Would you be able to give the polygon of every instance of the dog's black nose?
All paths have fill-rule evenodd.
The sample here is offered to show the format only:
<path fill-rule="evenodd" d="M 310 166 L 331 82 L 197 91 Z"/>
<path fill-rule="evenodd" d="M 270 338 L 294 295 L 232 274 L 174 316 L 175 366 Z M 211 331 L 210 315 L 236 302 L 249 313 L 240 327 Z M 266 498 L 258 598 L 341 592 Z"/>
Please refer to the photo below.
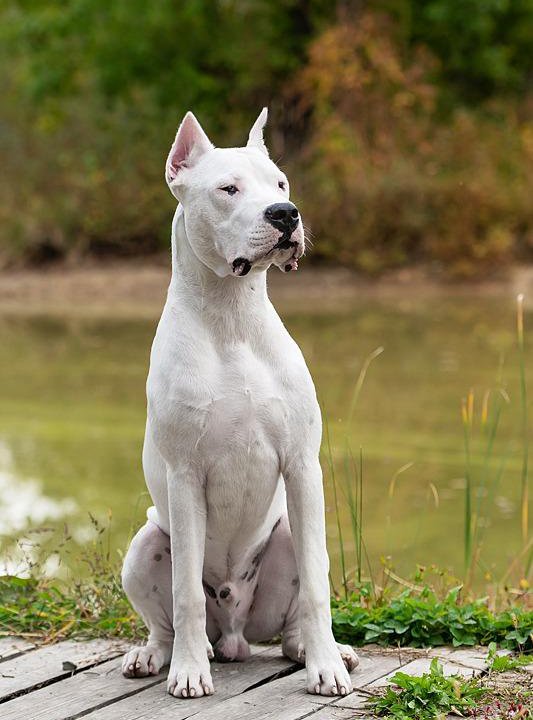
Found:
<path fill-rule="evenodd" d="M 290 203 L 276 203 L 267 207 L 264 212 L 264 217 L 269 223 L 282 232 L 288 231 L 292 233 L 298 225 L 299 219 L 299 212 L 295 205 L 289 202 Z"/>

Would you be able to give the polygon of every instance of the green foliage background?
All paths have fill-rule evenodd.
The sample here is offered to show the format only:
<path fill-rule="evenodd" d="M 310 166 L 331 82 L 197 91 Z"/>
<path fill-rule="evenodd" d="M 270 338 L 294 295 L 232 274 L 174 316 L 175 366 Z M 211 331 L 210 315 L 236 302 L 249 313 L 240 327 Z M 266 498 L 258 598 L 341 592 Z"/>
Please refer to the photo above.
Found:
<path fill-rule="evenodd" d="M 533 176 L 533 129 L 530 116 L 531 101 L 533 0 L 378 0 L 374 2 L 311 0 L 160 0 L 152 4 L 137 0 L 5 0 L 0 7 L 0 150 L 3 166 L 0 181 L 0 258 L 7 263 L 106 253 L 146 253 L 166 247 L 172 200 L 164 188 L 162 167 L 177 124 L 187 109 L 192 108 L 217 144 L 240 144 L 260 108 L 267 103 L 271 109 L 270 153 L 292 173 L 296 194 L 315 237 L 315 260 L 339 261 L 370 274 L 417 261 L 431 262 L 436 270 L 469 277 L 530 254 L 533 248 L 532 217 L 529 193 Z"/>

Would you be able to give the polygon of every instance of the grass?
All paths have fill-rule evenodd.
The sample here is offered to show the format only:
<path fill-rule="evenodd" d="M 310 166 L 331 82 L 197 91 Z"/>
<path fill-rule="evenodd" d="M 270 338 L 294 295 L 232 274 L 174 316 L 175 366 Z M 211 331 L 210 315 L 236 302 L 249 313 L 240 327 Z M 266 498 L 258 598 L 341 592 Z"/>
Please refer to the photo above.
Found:
<path fill-rule="evenodd" d="M 121 589 L 119 574 L 105 574 L 69 586 L 53 580 L 5 576 L 0 578 L 0 637 L 14 635 L 24 637 L 38 642 L 49 643 L 70 637 L 82 639 L 100 637 L 121 637 L 133 639 L 145 637 L 144 624 L 132 609 Z"/>
<path fill-rule="evenodd" d="M 523 308 L 524 294 L 519 294 L 517 298 L 517 338 L 519 354 L 521 407 L 522 445 L 521 495 L 521 515 L 522 539 L 524 547 L 528 545 L 529 531 L 529 517 L 528 458 L 529 452 L 528 429 L 528 402 L 525 369 L 524 323 L 523 316 Z M 530 566 L 531 558 L 530 554 L 528 566 Z"/>
<path fill-rule="evenodd" d="M 462 418 L 464 437 L 465 469 L 464 530 L 464 560 L 466 583 L 471 586 L 479 566 L 483 547 L 483 538 L 486 525 L 481 525 L 480 521 L 483 516 L 488 516 L 488 510 L 502 479 L 509 452 L 507 449 L 501 458 L 495 463 L 494 452 L 495 442 L 503 409 L 511 404 L 508 394 L 503 386 L 500 377 L 498 389 L 491 403 L 491 394 L 488 390 L 483 397 L 480 416 L 481 446 L 479 450 L 482 459 L 480 476 L 475 480 L 472 467 L 472 455 L 474 419 L 474 393 L 472 389 L 462 403 Z M 523 306 L 524 295 L 517 296 L 517 311 L 516 318 L 518 359 L 520 379 L 519 394 L 520 418 L 521 468 L 520 476 L 521 486 L 521 501 L 520 505 L 522 552 L 510 565 L 516 570 L 517 560 L 521 559 L 522 581 L 526 583 L 531 568 L 532 544 L 529 540 L 529 518 L 528 513 L 529 497 L 528 456 L 529 452 L 528 399 L 525 369 L 525 348 Z M 508 570 L 501 580 L 508 579 Z"/>
<path fill-rule="evenodd" d="M 90 516 L 91 521 L 97 532 L 96 538 L 86 548 L 78 559 L 83 570 L 78 578 L 68 581 L 47 577 L 45 570 L 39 561 L 33 561 L 26 557 L 28 577 L 0 576 L 0 636 L 18 635 L 39 642 L 49 643 L 69 637 L 85 638 L 106 637 L 143 638 L 146 634 L 144 623 L 132 609 L 122 589 L 120 574 L 120 557 L 111 557 L 110 544 L 110 516 L 108 526 L 101 526 L 94 517 Z M 67 550 L 74 543 L 68 532 L 59 545 Z"/>

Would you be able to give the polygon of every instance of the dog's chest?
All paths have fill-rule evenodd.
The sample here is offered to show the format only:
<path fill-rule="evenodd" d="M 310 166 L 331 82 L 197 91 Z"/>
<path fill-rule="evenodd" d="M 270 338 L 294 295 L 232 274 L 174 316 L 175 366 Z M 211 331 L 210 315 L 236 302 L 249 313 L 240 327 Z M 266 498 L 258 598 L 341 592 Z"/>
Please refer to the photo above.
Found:
<path fill-rule="evenodd" d="M 207 478 L 215 468 L 262 468 L 277 477 L 290 446 L 295 444 L 311 422 L 316 420 L 317 408 L 313 385 L 299 350 L 282 327 L 276 334 L 264 332 L 263 336 L 240 342 L 215 342 L 208 333 L 199 333 L 193 342 L 190 338 L 179 342 L 174 338 L 170 346 L 158 343 L 148 382 L 149 412 L 157 443 L 165 457 L 180 464 L 189 457 Z"/>
<path fill-rule="evenodd" d="M 284 394 L 283 383 L 276 368 L 253 352 L 249 346 L 241 344 L 228 349 L 213 363 L 210 381 L 199 399 L 196 421 L 199 430 L 198 447 L 202 444 L 212 457 L 232 455 L 260 455 L 263 450 L 270 455 L 272 450 L 277 450 L 285 437 L 290 410 L 288 401 Z"/>

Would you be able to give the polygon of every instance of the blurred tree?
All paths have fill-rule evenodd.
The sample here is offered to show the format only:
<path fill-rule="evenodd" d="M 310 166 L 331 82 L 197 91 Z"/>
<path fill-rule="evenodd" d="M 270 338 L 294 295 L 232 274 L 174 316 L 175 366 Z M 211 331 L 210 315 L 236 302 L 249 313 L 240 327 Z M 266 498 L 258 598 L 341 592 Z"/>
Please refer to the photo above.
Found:
<path fill-rule="evenodd" d="M 470 235 L 479 239 L 477 252 L 488 257 L 507 258 L 514 237 L 521 237 L 523 246 L 532 247 L 530 218 L 523 197 L 531 155 L 531 126 L 524 121 L 528 105 L 523 101 L 532 73 L 533 0 L 189 0 L 4 0 L 0 5 L 0 151 L 3 171 L 0 175 L 0 223 L 4 258 L 55 256 L 93 252 L 144 252 L 166 244 L 172 200 L 164 192 L 161 168 L 178 121 L 192 107 L 217 144 L 240 143 L 259 108 L 267 103 L 272 111 L 270 143 L 273 157 L 292 163 L 315 208 L 328 196 L 333 214 L 313 219 L 325 242 L 315 255 L 333 257 L 341 244 L 343 260 L 368 272 L 410 261 L 423 248 L 449 265 L 449 257 L 467 254 L 464 244 L 449 241 L 444 254 L 440 240 L 454 224 L 438 225 L 454 191 L 462 198 L 462 176 L 483 165 L 486 189 L 471 191 Z M 458 156 L 453 147 L 452 137 L 463 138 L 464 146 Z M 452 227 L 456 235 L 467 221 L 464 217 Z M 460 156 L 468 158 L 469 167 L 458 170 Z M 482 125 L 489 114 L 498 122 L 492 127 Z M 477 216 L 484 216 L 482 232 L 476 229 Z M 478 262 L 469 258 L 467 272 Z"/>
<path fill-rule="evenodd" d="M 149 252 L 167 243 L 171 199 L 164 192 L 162 168 L 176 125 L 187 109 L 193 108 L 217 144 L 242 143 L 247 129 L 261 107 L 284 95 L 283 89 L 295 70 L 305 62 L 307 43 L 336 10 L 328 0 L 185 0 L 111 0 L 5 0 L 0 6 L 0 83 L 4 89 L 0 115 L 0 147 L 4 171 L 0 181 L 0 219 L 5 239 L 3 257 L 41 258 L 95 252 Z M 279 100 L 274 107 L 280 117 L 285 113 Z"/>
<path fill-rule="evenodd" d="M 108 102 L 123 100 L 134 102 L 138 94 L 166 113 L 171 107 L 179 114 L 190 108 L 210 120 L 211 129 L 222 130 L 240 124 L 282 89 L 283 83 L 304 60 L 307 43 L 323 22 L 334 16 L 334 5 L 326 0 L 285 0 L 275 3 L 263 0 L 159 0 L 153 3 L 137 0 L 72 0 L 68 3 L 48 0 L 10 0 L 0 15 L 5 50 L 17 68 L 17 83 L 29 99 L 38 105 L 51 102 L 60 105 L 61 99 L 88 91 L 97 92 Z"/>
<path fill-rule="evenodd" d="M 398 20 L 397 29 L 405 47 L 413 47 L 424 43 L 441 61 L 439 77 L 440 88 L 449 104 L 459 99 L 468 103 L 476 103 L 495 94 L 524 93 L 533 78 L 533 0 L 379 0 L 366 4 L 386 11 Z"/>
<path fill-rule="evenodd" d="M 469 277 L 503 267 L 517 250 L 524 256 L 531 246 L 532 213 L 529 199 L 533 167 L 532 124 L 520 119 L 516 106 L 493 102 L 492 113 L 456 106 L 444 119 L 437 109 L 438 89 L 432 81 L 441 66 L 423 44 L 406 52 L 398 47 L 398 27 L 389 14 L 366 12 L 327 29 L 311 44 L 308 65 L 296 76 L 295 89 L 309 127 L 306 142 L 294 159 L 303 188 L 305 215 L 317 237 L 314 253 L 371 274 L 421 260 L 450 275 Z"/>

